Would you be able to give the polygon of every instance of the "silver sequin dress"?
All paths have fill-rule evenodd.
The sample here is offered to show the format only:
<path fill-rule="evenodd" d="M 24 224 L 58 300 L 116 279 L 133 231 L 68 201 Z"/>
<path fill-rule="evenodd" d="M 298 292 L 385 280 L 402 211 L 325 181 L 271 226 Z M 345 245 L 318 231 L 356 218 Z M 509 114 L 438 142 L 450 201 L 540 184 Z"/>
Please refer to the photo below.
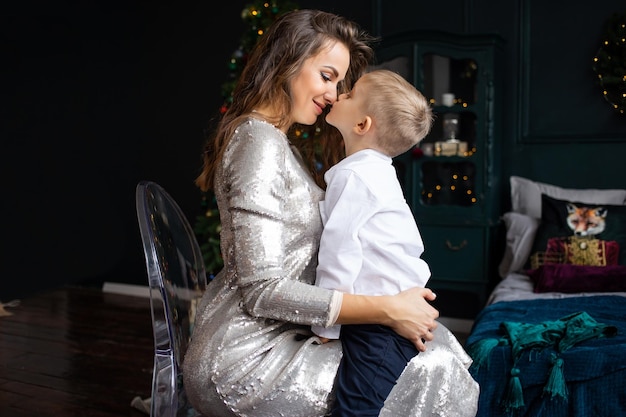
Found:
<path fill-rule="evenodd" d="M 342 355 L 340 341 L 323 344 L 310 332 L 310 325 L 331 325 L 331 304 L 336 301 L 337 293 L 314 286 L 318 246 L 322 227 L 318 203 L 323 194 L 305 168 L 284 134 L 273 126 L 257 119 L 249 119 L 238 127 L 229 145 L 217 174 L 215 191 L 222 222 L 221 241 L 225 267 L 208 286 L 199 307 L 192 340 L 183 362 L 184 382 L 189 400 L 204 416 L 297 417 L 316 417 L 328 414 L 335 375 Z M 418 355 L 410 362 L 386 401 L 380 416 L 428 416 L 463 417 L 475 415 L 478 398 L 478 386 L 467 370 L 471 360 L 453 336 L 440 324 L 436 332 L 436 340 L 428 344 L 429 350 Z"/>

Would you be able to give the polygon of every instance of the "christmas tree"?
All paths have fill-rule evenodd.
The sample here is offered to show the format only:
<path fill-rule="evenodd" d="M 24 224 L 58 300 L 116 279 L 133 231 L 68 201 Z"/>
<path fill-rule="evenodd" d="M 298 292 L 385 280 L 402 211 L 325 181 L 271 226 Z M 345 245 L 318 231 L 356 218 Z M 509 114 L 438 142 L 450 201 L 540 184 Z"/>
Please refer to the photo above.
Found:
<path fill-rule="evenodd" d="M 257 42 L 276 18 L 284 13 L 298 8 L 294 2 L 286 1 L 256 1 L 247 5 L 242 12 L 242 19 L 249 26 L 241 38 L 239 47 L 233 52 L 228 63 L 228 80 L 222 86 L 223 103 L 219 110 L 220 114 L 224 114 L 232 102 L 232 93 L 246 63 L 248 55 Z M 209 280 L 223 267 L 220 245 L 220 235 L 221 225 L 215 196 L 211 192 L 203 193 L 201 204 L 202 214 L 196 218 L 194 230 L 202 252 Z"/>

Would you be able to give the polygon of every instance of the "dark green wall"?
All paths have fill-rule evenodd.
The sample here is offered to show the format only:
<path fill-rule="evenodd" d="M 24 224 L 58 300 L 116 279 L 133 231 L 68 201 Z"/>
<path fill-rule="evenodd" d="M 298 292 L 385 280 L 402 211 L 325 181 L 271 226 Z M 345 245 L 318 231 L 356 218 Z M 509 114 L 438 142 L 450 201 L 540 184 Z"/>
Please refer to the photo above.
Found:
<path fill-rule="evenodd" d="M 2 7 L 0 33 L 4 47 L 0 72 L 3 80 L 2 123 L 2 205 L 3 256 L 0 265 L 0 302 L 71 282 L 94 283 L 109 281 L 145 284 L 145 270 L 135 215 L 134 187 L 141 178 L 159 181 L 176 198 L 191 220 L 199 213 L 199 194 L 192 183 L 199 168 L 204 131 L 221 103 L 220 86 L 227 76 L 227 60 L 237 46 L 244 27 L 239 15 L 248 0 L 215 3 L 129 2 L 122 7 L 99 1 L 88 3 L 23 2 Z M 505 39 L 505 58 L 503 63 L 502 144 L 503 179 L 515 174 L 571 187 L 626 187 L 626 116 L 618 117 L 602 99 L 591 69 L 591 60 L 601 41 L 602 25 L 612 12 L 624 10 L 623 0 L 605 0 L 591 4 L 581 1 L 537 1 L 458 0 L 441 2 L 405 0 L 299 1 L 300 7 L 315 7 L 340 13 L 358 21 L 368 31 L 383 36 L 411 30 L 439 30 L 462 33 L 497 33 Z"/>

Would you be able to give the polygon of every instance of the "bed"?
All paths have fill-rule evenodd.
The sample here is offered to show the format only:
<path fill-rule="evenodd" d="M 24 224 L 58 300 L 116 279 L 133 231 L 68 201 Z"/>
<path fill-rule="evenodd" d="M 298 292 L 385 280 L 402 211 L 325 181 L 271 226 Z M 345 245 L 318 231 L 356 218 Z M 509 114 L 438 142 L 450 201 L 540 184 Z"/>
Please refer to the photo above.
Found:
<path fill-rule="evenodd" d="M 498 271 L 501 279 L 489 296 L 486 307 L 477 315 L 465 345 L 474 362 L 470 369 L 481 390 L 477 416 L 547 416 L 626 416 L 626 189 L 568 189 L 516 176 L 511 176 L 511 211 L 502 216 L 506 231 L 506 247 Z"/>

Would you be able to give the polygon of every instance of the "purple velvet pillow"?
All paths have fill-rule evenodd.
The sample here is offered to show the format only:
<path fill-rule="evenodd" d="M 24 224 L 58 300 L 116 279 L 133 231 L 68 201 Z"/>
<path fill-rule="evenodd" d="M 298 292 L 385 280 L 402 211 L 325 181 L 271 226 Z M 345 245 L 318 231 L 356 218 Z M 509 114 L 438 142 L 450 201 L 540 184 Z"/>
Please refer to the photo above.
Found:
<path fill-rule="evenodd" d="M 534 270 L 528 272 L 534 283 L 534 289 L 535 293 L 550 292 L 573 293 L 584 292 L 626 292 L 626 265 L 586 266 L 566 264 L 544 264 Z"/>

